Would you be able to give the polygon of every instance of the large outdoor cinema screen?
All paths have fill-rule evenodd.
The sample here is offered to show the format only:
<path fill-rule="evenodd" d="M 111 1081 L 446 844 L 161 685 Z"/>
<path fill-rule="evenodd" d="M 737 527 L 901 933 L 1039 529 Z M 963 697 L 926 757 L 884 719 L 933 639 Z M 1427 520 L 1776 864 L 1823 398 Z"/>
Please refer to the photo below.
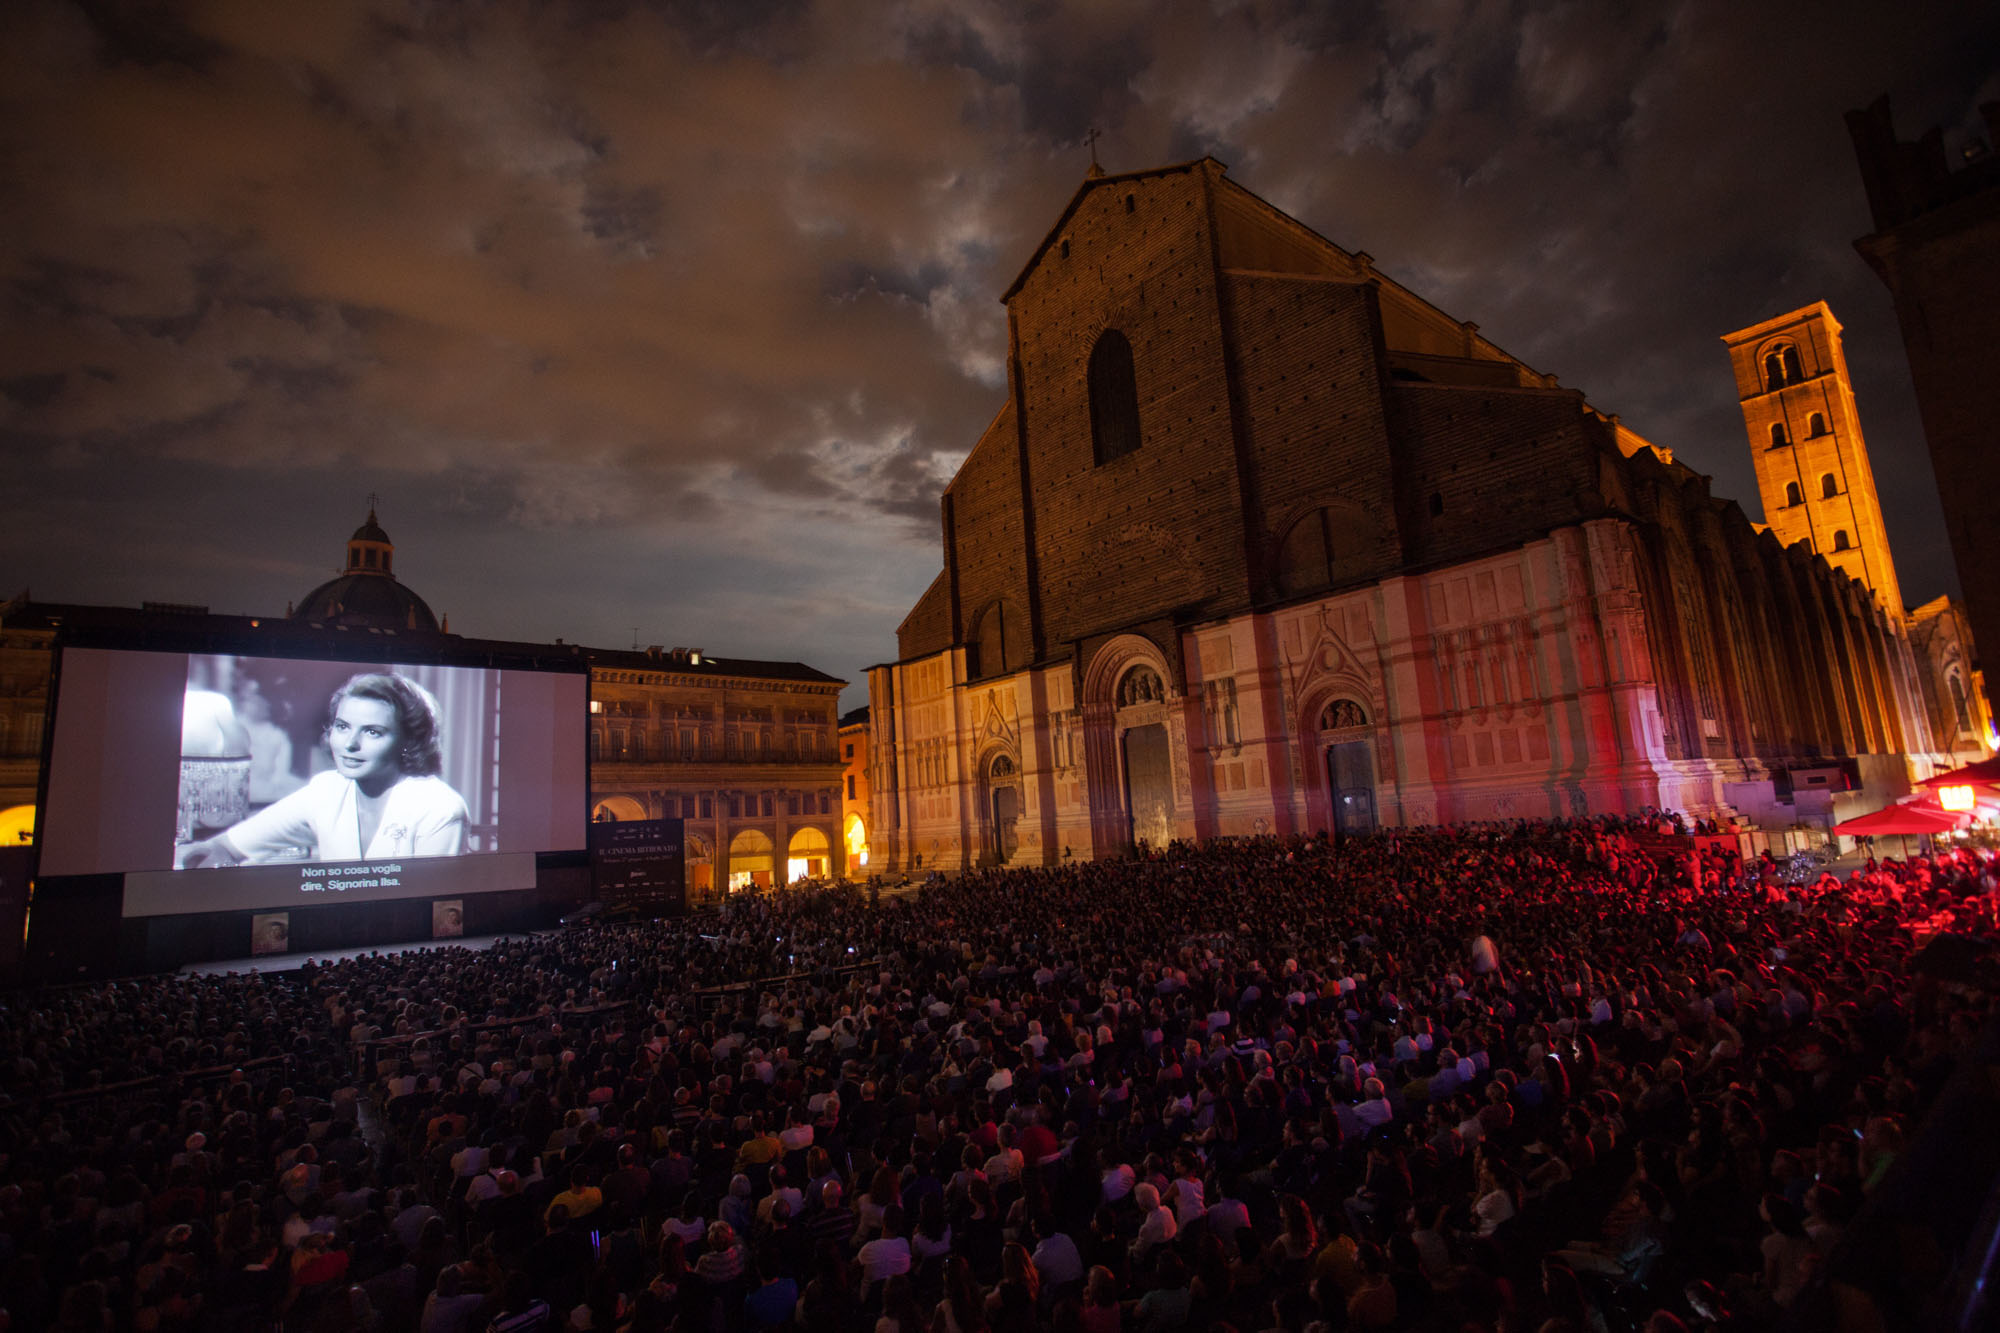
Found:
<path fill-rule="evenodd" d="M 63 652 L 49 771 L 39 877 L 123 874 L 125 916 L 294 908 L 341 902 L 470 894 L 534 887 L 536 853 L 582 849 L 586 842 L 585 674 L 451 665 L 412 665 L 71 647 Z"/>

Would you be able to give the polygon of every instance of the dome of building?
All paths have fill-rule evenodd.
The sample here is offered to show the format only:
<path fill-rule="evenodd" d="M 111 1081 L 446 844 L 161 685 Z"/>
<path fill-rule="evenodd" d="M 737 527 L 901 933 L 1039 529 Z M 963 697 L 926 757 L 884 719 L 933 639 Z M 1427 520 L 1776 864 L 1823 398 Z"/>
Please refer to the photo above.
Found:
<path fill-rule="evenodd" d="M 348 541 L 346 563 L 341 574 L 311 590 L 290 613 L 293 620 L 406 630 L 439 632 L 439 621 L 421 597 L 398 581 L 393 572 L 394 546 L 371 508 L 365 521 Z"/>

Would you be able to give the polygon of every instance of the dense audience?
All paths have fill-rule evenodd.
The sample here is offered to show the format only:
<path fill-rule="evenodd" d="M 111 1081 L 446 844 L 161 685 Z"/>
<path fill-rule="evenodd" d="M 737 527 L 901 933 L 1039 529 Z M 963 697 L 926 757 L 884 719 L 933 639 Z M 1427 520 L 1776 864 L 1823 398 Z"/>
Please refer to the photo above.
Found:
<path fill-rule="evenodd" d="M 841 885 L 749 897 L 685 920 L 583 929 L 259 975 L 152 977 L 13 997 L 0 1022 L 0 1301 L 10 1333 L 302 1328 L 384 1333 L 728 1333 L 785 1327 L 863 1333 L 1153 1333 L 1157 1330 L 1756 1328 L 1777 1325 L 1874 1191 L 1990 1014 L 1984 991 L 1918 984 L 1910 955 L 1935 932 L 1995 933 L 1993 864 L 1969 853 L 1877 863 L 1805 886 L 1782 884 L 1776 864 L 1648 822 L 1602 819 L 1184 847 L 1134 860 L 963 875 L 877 902 Z"/>

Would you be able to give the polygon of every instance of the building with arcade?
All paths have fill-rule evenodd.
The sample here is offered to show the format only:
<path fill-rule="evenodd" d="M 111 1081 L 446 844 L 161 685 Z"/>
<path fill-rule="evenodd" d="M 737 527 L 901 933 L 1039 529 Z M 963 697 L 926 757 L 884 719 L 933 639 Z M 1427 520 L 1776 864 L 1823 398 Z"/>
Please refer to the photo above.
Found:
<path fill-rule="evenodd" d="M 582 900 L 590 888 L 583 855 L 591 820 L 680 819 L 690 896 L 841 874 L 841 766 L 835 733 L 840 680 L 801 663 L 722 658 L 694 649 L 625 650 L 480 639 L 457 634 L 396 572 L 396 548 L 372 511 L 348 541 L 340 568 L 279 616 L 218 616 L 199 606 L 159 603 L 127 608 L 43 602 L 24 594 L 0 604 L 0 810 L 38 834 L 29 847 L 42 884 L 64 880 L 64 892 L 38 897 L 35 917 L 55 933 L 99 931 L 106 915 L 124 921 L 117 957 L 136 967 L 242 954 L 243 922 L 286 897 L 249 900 L 246 874 L 196 883 L 179 860 L 186 846 L 322 780 L 336 763 L 325 738 L 328 691 L 356 674 L 401 674 L 417 684 L 441 725 L 441 777 L 465 806 L 462 852 L 478 875 L 398 897 L 384 883 L 331 907 L 331 896 L 295 901 L 290 935 L 296 945 L 428 936 L 430 899 L 457 903 L 461 886 L 473 885 L 454 918 L 468 930 L 518 928 Z M 9 864 L 1 885 L 18 900 L 27 879 Z M 125 846 L 120 827 L 162 827 Z M 227 883 L 231 891 L 211 903 L 194 889 Z M 5 903 L 18 928 L 26 900 Z"/>

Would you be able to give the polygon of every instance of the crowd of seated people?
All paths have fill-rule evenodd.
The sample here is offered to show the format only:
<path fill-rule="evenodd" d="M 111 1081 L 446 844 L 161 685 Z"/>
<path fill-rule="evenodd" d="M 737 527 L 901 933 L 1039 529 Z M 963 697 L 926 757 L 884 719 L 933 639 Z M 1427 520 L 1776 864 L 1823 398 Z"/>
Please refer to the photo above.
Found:
<path fill-rule="evenodd" d="M 392 1333 L 721 1333 L 782 1328 L 887 1333 L 1596 1329 L 1777 1326 L 1874 1190 L 1990 1014 L 1985 993 L 1917 986 L 1907 964 L 1922 935 L 1995 932 L 1993 865 L 1971 854 L 1883 863 L 1797 887 L 1726 851 L 1651 860 L 1616 819 L 1386 832 L 1366 839 L 1240 840 L 1115 861 L 966 874 L 877 902 L 842 885 L 736 899 L 714 913 L 257 974 L 142 978 L 12 996 L 0 1018 L 0 1298 L 7 1333 L 294 1329 Z"/>

